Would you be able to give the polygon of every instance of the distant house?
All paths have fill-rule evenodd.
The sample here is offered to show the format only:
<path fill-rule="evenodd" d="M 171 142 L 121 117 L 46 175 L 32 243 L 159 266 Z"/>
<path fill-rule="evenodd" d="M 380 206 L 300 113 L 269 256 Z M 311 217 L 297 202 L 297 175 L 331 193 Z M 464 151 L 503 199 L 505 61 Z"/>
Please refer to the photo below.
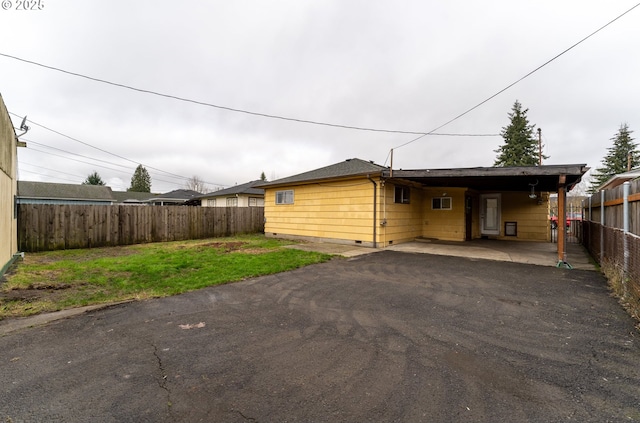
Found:
<path fill-rule="evenodd" d="M 115 203 L 119 205 L 148 205 L 151 198 L 155 197 L 156 194 L 149 193 L 145 192 L 121 191 L 112 191 L 112 193 Z"/>
<path fill-rule="evenodd" d="M 264 206 L 264 189 L 254 187 L 265 181 L 257 180 L 234 186 L 229 188 L 201 195 L 197 197 L 203 207 L 260 207 Z"/>
<path fill-rule="evenodd" d="M 67 184 L 40 182 L 24 181 L 18 181 L 17 186 L 17 204 L 70 204 L 93 205 L 111 205 L 115 203 L 111 188 L 107 186 L 91 185 Z"/>
<path fill-rule="evenodd" d="M 464 241 L 482 238 L 534 241 L 550 241 L 550 226 L 548 214 L 550 192 L 560 192 L 565 199 L 566 189 L 577 183 L 588 169 L 584 164 L 517 167 L 490 167 L 439 169 L 397 170 L 359 159 L 350 159 L 335 164 L 289 177 L 263 183 L 258 186 L 265 189 L 265 235 L 275 237 L 328 241 L 339 243 L 379 247 L 410 241 L 421 238 L 455 241 Z"/>
<path fill-rule="evenodd" d="M 17 146 L 27 146 L 19 141 L 13 128 L 13 124 L 11 120 L 1 95 L 0 96 L 0 275 L 1 277 L 8 268 L 18 256 L 17 229 L 17 212 L 15 202 L 17 187 L 17 179 L 16 175 L 17 163 Z"/>
<path fill-rule="evenodd" d="M 202 194 L 198 192 L 193 190 L 179 189 L 163 194 L 157 194 L 146 201 L 152 205 L 183 205 L 188 201 Z"/>

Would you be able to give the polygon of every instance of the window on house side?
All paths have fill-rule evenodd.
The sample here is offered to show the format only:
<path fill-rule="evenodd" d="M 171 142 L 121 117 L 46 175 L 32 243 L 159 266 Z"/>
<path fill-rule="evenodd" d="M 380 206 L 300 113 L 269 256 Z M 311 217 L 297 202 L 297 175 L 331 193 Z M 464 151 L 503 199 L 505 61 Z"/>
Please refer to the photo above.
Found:
<path fill-rule="evenodd" d="M 432 198 L 432 209 L 437 210 L 451 210 L 452 208 L 452 204 L 451 197 L 435 197 L 437 198 Z"/>
<path fill-rule="evenodd" d="M 394 203 L 409 204 L 410 202 L 410 188 L 408 187 L 396 186 L 395 188 Z"/>
<path fill-rule="evenodd" d="M 283 191 L 277 191 L 276 194 L 276 204 L 293 204 L 294 202 L 294 191 L 292 190 L 287 190 Z"/>
<path fill-rule="evenodd" d="M 229 207 L 237 207 L 238 203 L 238 198 L 236 197 L 228 197 L 230 198 L 226 198 L 226 206 Z"/>
<path fill-rule="evenodd" d="M 215 207 L 216 203 L 216 200 L 214 199 L 208 199 L 207 201 L 207 205 L 210 207 Z"/>
<path fill-rule="evenodd" d="M 254 207 L 257 206 L 257 198 L 253 197 L 249 197 L 249 205 L 250 207 Z"/>

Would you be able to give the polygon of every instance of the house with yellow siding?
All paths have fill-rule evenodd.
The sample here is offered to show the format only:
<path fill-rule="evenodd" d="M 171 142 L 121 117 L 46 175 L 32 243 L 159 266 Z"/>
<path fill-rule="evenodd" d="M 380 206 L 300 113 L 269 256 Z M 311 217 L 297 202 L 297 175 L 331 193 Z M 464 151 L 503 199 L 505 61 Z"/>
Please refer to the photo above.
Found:
<path fill-rule="evenodd" d="M 17 162 L 17 147 L 25 145 L 18 140 L 6 107 L 0 95 L 0 278 L 17 257 L 17 220 L 15 199 L 17 190 L 17 180 L 16 176 Z"/>
<path fill-rule="evenodd" d="M 588 168 L 583 164 L 500 168 L 484 168 L 396 170 L 360 159 L 351 159 L 294 176 L 263 183 L 257 186 L 264 189 L 265 225 L 265 236 L 380 247 L 411 241 L 420 238 L 454 241 L 467 241 L 479 238 L 487 238 L 532 241 L 550 241 L 549 196 L 552 192 L 565 192 L 578 182 Z"/>

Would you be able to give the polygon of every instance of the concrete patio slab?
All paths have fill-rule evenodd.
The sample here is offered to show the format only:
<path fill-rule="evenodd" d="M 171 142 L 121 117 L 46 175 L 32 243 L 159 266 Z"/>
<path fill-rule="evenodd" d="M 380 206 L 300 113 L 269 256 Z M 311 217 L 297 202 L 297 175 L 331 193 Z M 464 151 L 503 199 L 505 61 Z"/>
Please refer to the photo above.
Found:
<path fill-rule="evenodd" d="M 338 244 L 323 242 L 309 242 L 288 246 L 292 248 L 309 251 L 314 251 L 346 257 L 352 257 L 386 250 L 413 253 L 429 254 L 501 261 L 557 267 L 558 263 L 557 244 L 546 242 L 536 242 L 489 240 L 480 239 L 466 242 L 454 242 L 433 240 L 408 242 L 377 249 L 352 245 Z M 578 244 L 567 244 L 566 262 L 571 268 L 585 270 L 597 270 L 596 265 L 582 245 Z M 562 262 L 560 267 L 568 268 Z"/>

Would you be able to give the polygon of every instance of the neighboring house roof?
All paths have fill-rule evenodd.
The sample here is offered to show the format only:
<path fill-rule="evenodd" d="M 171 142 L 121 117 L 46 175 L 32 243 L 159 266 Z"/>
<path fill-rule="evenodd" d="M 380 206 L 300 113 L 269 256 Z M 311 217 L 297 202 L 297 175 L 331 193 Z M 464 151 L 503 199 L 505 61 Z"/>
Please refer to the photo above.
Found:
<path fill-rule="evenodd" d="M 598 188 L 598 192 L 599 191 L 607 189 L 612 189 L 618 186 L 623 184 L 625 182 L 634 180 L 640 177 L 640 168 L 636 168 L 626 172 L 615 175 L 612 177 Z"/>
<path fill-rule="evenodd" d="M 114 201 L 111 188 L 107 186 L 66 184 L 26 181 L 18 181 L 18 190 L 17 197 L 20 199 L 43 200 L 89 201 L 110 203 Z"/>
<path fill-rule="evenodd" d="M 562 165 L 526 166 L 518 167 L 488 167 L 441 169 L 400 170 L 387 170 L 383 172 L 383 177 L 407 180 L 420 183 L 424 185 L 442 187 L 466 187 L 481 190 L 525 191 L 534 186 L 536 191 L 543 191 L 547 192 L 556 191 L 561 177 L 564 176 L 566 186 L 571 187 L 581 181 L 581 177 L 590 169 L 584 164 L 568 164 Z"/>
<path fill-rule="evenodd" d="M 146 202 L 150 203 L 165 203 L 182 204 L 199 196 L 201 194 L 197 191 L 195 191 L 188 189 L 176 189 L 176 190 L 168 192 L 164 194 L 159 194 L 152 198 L 151 198 Z"/>
<path fill-rule="evenodd" d="M 264 195 L 264 189 L 260 188 L 255 188 L 256 185 L 265 183 L 266 181 L 259 180 L 255 180 L 228 188 L 204 194 L 198 196 L 197 198 L 212 198 L 239 194 L 256 195 Z"/>
<path fill-rule="evenodd" d="M 161 201 L 183 202 L 193 198 L 202 195 L 198 192 L 193 190 L 179 189 L 162 194 L 158 194 L 149 200 L 154 202 Z"/>
<path fill-rule="evenodd" d="M 330 179 L 353 176 L 372 174 L 377 174 L 389 168 L 374 163 L 374 162 L 354 158 L 321 168 L 273 181 L 261 183 L 257 186 L 264 187 L 296 183 L 307 182 L 317 180 Z"/>
<path fill-rule="evenodd" d="M 157 195 L 152 193 L 143 192 L 123 191 L 113 191 L 112 193 L 115 201 L 119 203 L 143 203 Z"/>

